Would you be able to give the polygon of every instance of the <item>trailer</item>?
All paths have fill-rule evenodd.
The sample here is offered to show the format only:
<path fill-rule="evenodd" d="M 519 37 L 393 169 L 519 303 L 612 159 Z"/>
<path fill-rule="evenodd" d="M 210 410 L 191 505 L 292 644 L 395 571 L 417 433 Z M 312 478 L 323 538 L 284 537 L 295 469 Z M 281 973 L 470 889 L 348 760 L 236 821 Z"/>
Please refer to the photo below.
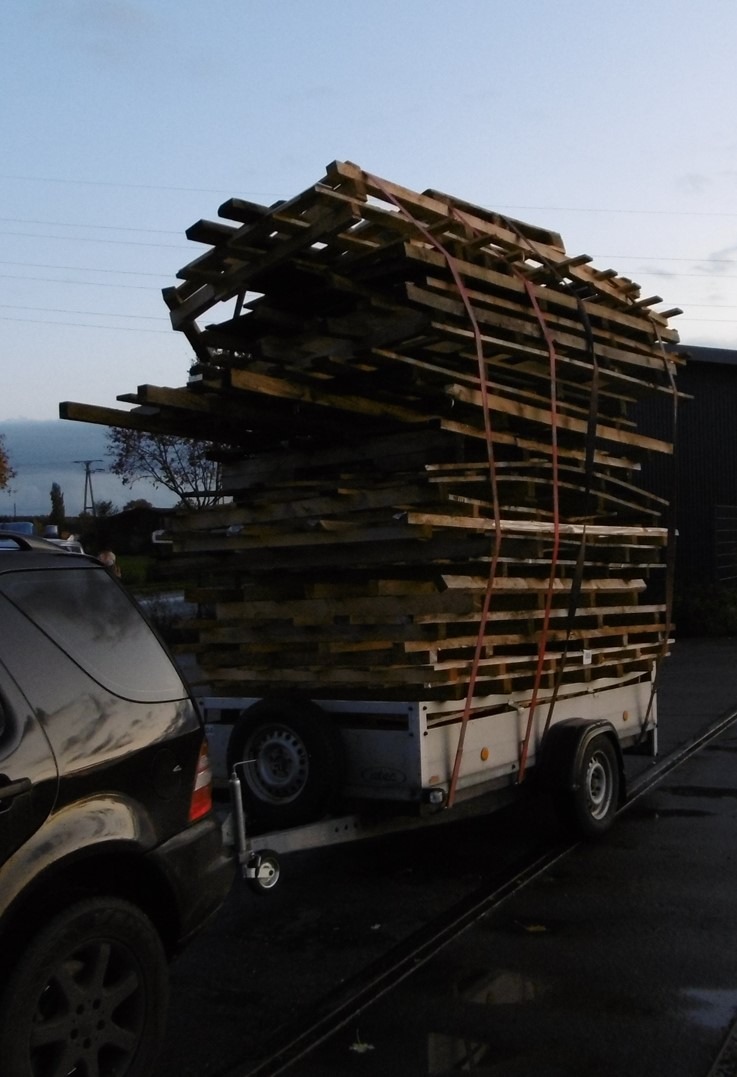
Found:
<path fill-rule="evenodd" d="M 648 676 L 633 677 L 630 683 L 578 685 L 552 699 L 480 697 L 471 708 L 443 701 L 368 701 L 324 699 L 221 697 L 201 697 L 216 783 L 230 788 L 234 810 L 226 826 L 226 840 L 235 846 L 245 878 L 258 893 L 271 889 L 280 877 L 280 854 L 372 837 L 501 808 L 533 789 L 547 791 L 566 821 L 587 837 L 606 832 L 626 798 L 625 753 L 657 755 L 657 713 L 654 668 Z"/>
<path fill-rule="evenodd" d="M 184 599 L 198 611 L 181 629 L 177 653 L 193 660 L 221 781 L 235 786 L 243 860 L 262 882 L 279 876 L 275 868 L 252 868 L 259 850 L 342 839 L 412 819 L 451 819 L 467 805 L 498 804 L 542 784 L 586 834 L 606 830 L 624 794 L 624 751 L 656 751 L 655 669 L 670 647 L 675 531 L 672 507 L 643 480 L 643 462 L 655 456 L 674 474 L 679 339 L 659 296 L 643 296 L 636 282 L 567 249 L 557 231 L 514 219 L 431 187 L 416 192 L 345 161 L 334 161 L 318 181 L 293 197 L 264 207 L 234 196 L 187 230 L 188 239 L 208 247 L 180 270 L 164 296 L 174 330 L 183 334 L 194 352 L 186 386 L 141 385 L 118 399 L 136 407 L 130 412 L 64 401 L 61 417 L 188 439 L 219 465 L 215 489 L 201 492 L 211 504 L 172 513 L 158 539 L 170 577 L 184 582 Z M 638 429 L 638 407 L 656 398 L 669 401 L 673 431 L 654 438 Z"/>

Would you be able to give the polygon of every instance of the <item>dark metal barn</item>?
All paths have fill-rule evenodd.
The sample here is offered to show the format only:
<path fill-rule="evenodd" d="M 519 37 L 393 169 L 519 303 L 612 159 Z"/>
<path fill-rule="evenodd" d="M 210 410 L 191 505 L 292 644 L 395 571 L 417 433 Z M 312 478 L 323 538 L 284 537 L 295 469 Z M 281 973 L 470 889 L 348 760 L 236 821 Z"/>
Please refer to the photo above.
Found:
<path fill-rule="evenodd" d="M 677 374 L 678 390 L 688 398 L 679 400 L 675 438 L 676 451 L 675 468 L 652 459 L 644 467 L 646 485 L 668 499 L 675 493 L 674 508 L 677 531 L 677 581 L 681 591 L 706 587 L 737 587 L 737 350 L 702 347 L 679 347 L 676 352 L 686 359 Z M 638 416 L 643 431 L 662 437 L 673 432 L 673 409 L 671 401 L 664 398 L 641 404 Z"/>

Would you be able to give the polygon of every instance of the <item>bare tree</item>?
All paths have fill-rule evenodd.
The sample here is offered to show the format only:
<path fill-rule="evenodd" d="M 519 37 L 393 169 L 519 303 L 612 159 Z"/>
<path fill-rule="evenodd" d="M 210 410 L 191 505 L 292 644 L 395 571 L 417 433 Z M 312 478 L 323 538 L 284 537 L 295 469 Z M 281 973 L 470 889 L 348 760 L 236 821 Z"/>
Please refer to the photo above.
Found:
<path fill-rule="evenodd" d="M 0 489 L 6 489 L 16 474 L 15 470 L 12 468 L 5 444 L 5 436 L 0 433 Z"/>
<path fill-rule="evenodd" d="M 174 493 L 186 508 L 202 509 L 213 505 L 219 500 L 218 483 L 218 464 L 207 458 L 208 444 L 183 438 L 124 429 L 114 428 L 108 431 L 106 452 L 112 459 L 110 470 L 120 478 L 125 486 L 132 486 L 136 481 L 147 480 L 157 487 L 162 487 Z"/>

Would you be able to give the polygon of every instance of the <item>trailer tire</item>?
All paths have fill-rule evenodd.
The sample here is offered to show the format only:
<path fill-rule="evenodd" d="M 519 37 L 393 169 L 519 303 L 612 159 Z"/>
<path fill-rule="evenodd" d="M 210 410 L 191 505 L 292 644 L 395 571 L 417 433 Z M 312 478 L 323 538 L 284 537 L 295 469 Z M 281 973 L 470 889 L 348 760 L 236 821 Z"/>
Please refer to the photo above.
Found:
<path fill-rule="evenodd" d="M 344 762 L 343 746 L 338 729 L 328 715 L 310 700 L 274 699 L 261 700 L 241 714 L 231 734 L 228 750 L 228 766 L 231 773 L 235 770 L 240 779 L 244 808 L 249 825 L 257 829 L 280 828 L 298 825 L 318 818 L 326 812 L 335 801 L 343 778 Z"/>
<path fill-rule="evenodd" d="M 616 749 L 609 735 L 600 734 L 590 738 L 585 744 L 575 764 L 573 788 L 562 794 L 561 806 L 564 817 L 581 836 L 596 837 L 606 832 L 611 826 L 619 806 L 621 781 L 619 761 Z"/>

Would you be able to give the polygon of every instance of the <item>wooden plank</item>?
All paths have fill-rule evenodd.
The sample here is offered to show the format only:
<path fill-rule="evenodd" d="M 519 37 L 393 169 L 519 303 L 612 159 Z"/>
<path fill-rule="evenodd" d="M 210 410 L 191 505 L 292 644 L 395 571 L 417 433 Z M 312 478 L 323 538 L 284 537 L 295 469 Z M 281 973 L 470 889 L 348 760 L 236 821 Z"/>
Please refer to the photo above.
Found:
<path fill-rule="evenodd" d="M 59 403 L 59 418 L 111 427 L 148 432 L 152 427 L 151 414 L 132 411 L 125 412 L 117 409 L 90 405 L 69 401 Z M 161 416 L 156 418 L 155 428 L 159 433 L 182 437 L 201 437 L 205 440 L 218 437 L 222 434 L 222 428 L 210 427 L 206 432 L 200 427 L 193 427 L 190 417 Z"/>
<path fill-rule="evenodd" d="M 494 269 L 481 262 L 460 258 L 457 262 L 457 268 L 466 283 L 473 298 L 479 301 L 496 302 L 503 308 L 531 312 L 524 279 L 508 270 Z M 583 308 L 596 334 L 609 336 L 613 332 L 621 337 L 628 332 L 635 351 L 651 351 L 653 338 L 650 320 L 638 305 L 625 305 L 620 309 L 599 303 L 590 296 L 583 301 Z M 545 287 L 533 285 L 534 294 L 545 316 L 554 319 L 564 319 L 569 328 L 577 326 L 584 331 L 579 300 L 566 288 L 558 287 L 547 277 Z M 447 271 L 447 261 L 440 252 L 424 243 L 414 240 L 405 243 L 404 252 L 408 260 L 423 265 L 437 273 Z M 470 283 L 485 291 L 474 291 Z M 636 343 L 639 338 L 642 342 L 638 348 Z"/>
<path fill-rule="evenodd" d="M 216 245 L 227 241 L 232 238 L 236 231 L 232 225 L 228 225 L 222 222 L 206 220 L 199 220 L 187 229 L 185 233 L 188 239 L 195 242 Z"/>
<path fill-rule="evenodd" d="M 547 351 L 542 345 L 539 323 L 519 312 L 521 316 L 514 318 L 503 314 L 491 307 L 480 307 L 477 302 L 472 308 L 479 325 L 493 327 L 496 332 L 488 339 L 498 341 L 499 350 L 503 353 L 512 347 L 530 354 L 547 357 Z M 460 328 L 470 335 L 468 308 L 461 300 L 412 282 L 407 282 L 405 292 L 408 300 L 439 315 L 456 317 L 460 324 Z M 636 367 L 642 371 L 652 370 L 662 376 L 663 366 L 662 358 L 651 349 L 648 353 L 622 347 L 621 342 L 616 340 L 607 345 L 600 344 L 598 349 L 601 356 L 628 365 L 629 369 Z M 589 350 L 583 328 L 579 334 L 555 333 L 556 347 L 565 355 L 570 349 L 575 354 L 586 355 Z M 506 327 L 509 336 L 500 335 Z"/>
<path fill-rule="evenodd" d="M 232 388 L 240 391 L 302 402 L 307 402 L 326 408 L 335 408 L 342 411 L 397 421 L 403 423 L 427 423 L 428 415 L 400 406 L 354 395 L 330 393 L 315 386 L 299 384 L 283 379 L 238 369 L 229 371 L 229 381 Z"/>
<path fill-rule="evenodd" d="M 646 574 L 660 567 L 668 532 L 658 525 L 665 504 L 639 485 L 635 477 L 644 452 L 671 453 L 669 441 L 642 437 L 628 411 L 642 396 L 673 391 L 662 341 L 677 338 L 634 283 L 566 253 L 557 235 L 433 191 L 413 192 L 337 162 L 322 182 L 271 208 L 230 199 L 220 210 L 227 223 L 199 221 L 187 233 L 211 248 L 180 271 L 181 284 L 164 298 L 200 361 L 186 389 L 144 385 L 119 399 L 139 406 L 132 413 L 62 404 L 67 417 L 213 440 L 233 504 L 171 518 L 175 567 L 189 578 L 188 594 L 208 607 L 208 616 L 180 628 L 182 645 L 194 650 L 212 686 L 252 692 L 286 684 L 309 692 L 372 698 L 433 698 L 455 703 L 468 691 L 486 592 L 492 586 L 491 607 L 483 631 L 476 689 L 499 700 L 524 697 L 535 685 L 538 647 L 545 642 L 539 691 L 588 692 L 590 685 L 640 678 L 667 643 L 663 606 L 648 600 Z M 551 406 L 550 357 L 529 292 L 536 297 L 556 349 L 556 408 Z M 203 332 L 195 323 L 206 311 L 238 295 L 237 310 Z M 478 323 L 492 428 L 488 431 L 469 302 Z M 501 541 L 490 586 L 488 575 L 496 531 Z M 557 520 L 553 521 L 552 476 L 558 483 Z M 578 608 L 571 636 L 569 607 L 575 593 Z M 593 417 L 590 394 L 596 375 L 598 393 Z M 556 564 L 549 564 L 554 537 L 558 540 Z M 596 445 L 588 446 L 592 421 Z"/>
<path fill-rule="evenodd" d="M 562 244 L 554 246 L 538 242 L 519 233 L 514 227 L 493 224 L 472 211 L 459 211 L 464 225 L 480 236 L 508 250 L 523 250 L 526 256 L 536 262 L 554 265 L 560 260 L 571 280 L 587 285 L 594 292 L 622 303 L 625 297 L 632 294 L 632 282 L 624 278 L 610 278 L 584 264 L 576 265 L 566 257 Z M 332 181 L 344 191 L 349 191 L 356 197 L 372 196 L 386 202 L 387 193 L 394 197 L 413 214 L 424 220 L 442 219 L 449 220 L 456 209 L 452 204 L 423 195 L 384 180 L 377 179 L 349 162 L 332 162 L 327 171 L 326 183 Z"/>
<path fill-rule="evenodd" d="M 599 439 L 664 454 L 672 454 L 673 449 L 672 443 L 639 434 L 632 431 L 619 429 L 608 424 L 598 423 L 596 430 Z M 494 409 L 522 419 L 528 422 L 551 428 L 553 424 L 553 415 L 549 409 L 529 407 L 523 404 L 508 401 L 493 393 L 489 397 L 489 405 Z M 448 395 L 455 400 L 481 408 L 483 404 L 481 393 L 459 385 L 455 385 L 448 388 Z M 585 435 L 587 428 L 586 422 L 566 415 L 556 414 L 555 424 L 560 429 Z"/>
<path fill-rule="evenodd" d="M 220 216 L 244 224 L 252 224 L 266 216 L 269 211 L 269 207 L 242 199 L 233 197 L 227 200 L 219 206 L 218 212 Z"/>
<path fill-rule="evenodd" d="M 339 206 L 332 205 L 310 222 L 303 222 L 306 226 L 289 237 L 273 243 L 270 233 L 280 222 L 294 224 L 294 219 L 288 217 L 286 208 L 281 206 L 276 213 L 269 213 L 263 221 L 237 230 L 227 244 L 227 254 L 235 263 L 218 272 L 223 256 L 222 247 L 218 248 L 215 262 L 216 276 L 211 278 L 186 299 L 171 315 L 173 329 L 183 328 L 184 323 L 200 316 L 215 303 L 227 300 L 247 289 L 261 292 L 265 276 L 317 241 L 325 241 L 333 234 L 349 227 L 360 219 L 351 203 L 346 202 Z M 208 273 L 210 263 L 199 260 L 184 267 L 178 274 L 181 279 L 196 281 Z M 259 246 L 259 240 L 267 242 L 267 250 Z"/>

